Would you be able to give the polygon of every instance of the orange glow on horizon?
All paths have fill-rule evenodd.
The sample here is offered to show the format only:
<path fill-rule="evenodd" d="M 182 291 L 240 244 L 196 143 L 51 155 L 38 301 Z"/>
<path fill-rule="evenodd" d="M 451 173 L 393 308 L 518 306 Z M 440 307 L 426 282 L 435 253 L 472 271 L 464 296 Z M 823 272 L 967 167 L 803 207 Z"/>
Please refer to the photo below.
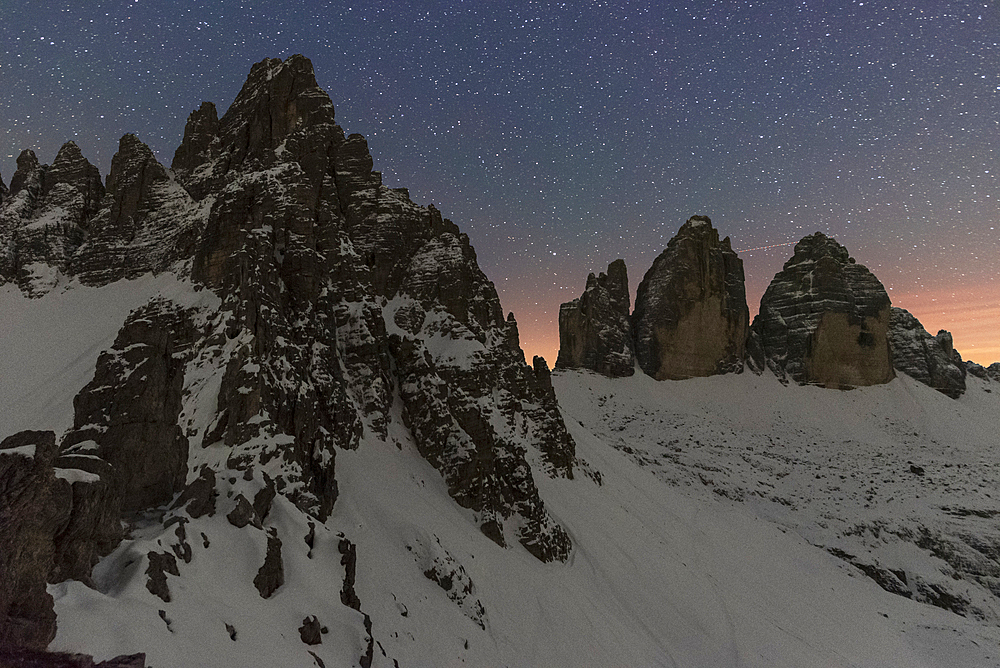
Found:
<path fill-rule="evenodd" d="M 1000 295 L 984 299 L 982 288 L 962 288 L 918 293 L 890 293 L 893 305 L 907 310 L 917 318 L 929 333 L 936 334 L 940 328 L 951 332 L 955 347 L 965 360 L 971 360 L 984 366 L 1000 360 Z M 554 367 L 559 348 L 558 327 L 556 322 L 546 323 L 536 322 L 519 323 L 521 343 L 528 365 L 536 354 L 544 357 L 550 369 Z"/>

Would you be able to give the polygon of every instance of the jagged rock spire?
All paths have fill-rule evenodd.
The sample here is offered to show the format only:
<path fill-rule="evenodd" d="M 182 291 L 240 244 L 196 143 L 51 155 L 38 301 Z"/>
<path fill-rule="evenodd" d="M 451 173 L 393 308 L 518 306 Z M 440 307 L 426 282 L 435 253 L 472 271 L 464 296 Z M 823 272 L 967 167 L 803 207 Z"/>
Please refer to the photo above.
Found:
<path fill-rule="evenodd" d="M 631 325 L 629 320 L 631 304 L 626 266 L 624 260 L 618 259 L 608 266 L 607 273 L 589 274 L 583 296 L 561 305 L 559 315 L 560 348 L 555 368 L 584 368 L 612 377 L 631 376 L 634 372 L 634 357 Z"/>
<path fill-rule="evenodd" d="M 749 313 L 746 301 L 742 261 L 732 249 L 728 236 L 720 241 L 718 233 L 707 216 L 693 216 L 680 229 L 647 272 L 639 286 L 632 321 L 637 362 L 645 373 L 659 380 L 678 379 L 741 371 L 743 367 L 746 335 Z"/>

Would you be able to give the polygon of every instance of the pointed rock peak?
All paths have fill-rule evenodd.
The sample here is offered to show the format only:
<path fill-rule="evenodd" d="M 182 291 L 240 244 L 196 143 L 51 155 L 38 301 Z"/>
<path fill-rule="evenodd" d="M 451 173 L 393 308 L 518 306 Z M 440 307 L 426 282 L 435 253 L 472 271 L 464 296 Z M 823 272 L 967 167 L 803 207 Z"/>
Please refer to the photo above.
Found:
<path fill-rule="evenodd" d="M 146 180 L 153 178 L 158 180 L 167 178 L 165 170 L 157 160 L 151 149 L 133 134 L 129 133 L 122 136 L 119 143 L 118 151 L 112 159 L 111 169 L 108 179 L 108 191 L 116 191 L 123 181 Z M 150 170 L 150 174 L 145 173 L 146 168 Z"/>
<path fill-rule="evenodd" d="M 165 169 L 157 160 L 151 149 L 133 134 L 126 134 L 120 139 L 118 151 L 112 159 L 111 168 L 107 183 L 107 190 L 113 197 L 110 222 L 115 228 L 136 216 L 142 203 L 147 197 L 151 188 L 155 183 L 169 179 Z"/>
<path fill-rule="evenodd" d="M 241 163 L 249 157 L 266 162 L 290 134 L 301 128 L 334 123 L 334 108 L 329 97 L 317 84 L 311 62 L 302 55 L 294 55 L 283 62 L 276 59 L 266 59 L 254 65 L 240 93 L 220 121 L 220 135 L 223 149 L 231 152 L 230 168 Z"/>
<path fill-rule="evenodd" d="M 211 102 L 203 101 L 198 109 L 191 113 L 185 126 L 184 135 L 181 145 L 176 149 L 171 166 L 172 170 L 193 170 L 213 157 L 211 148 L 219 133 L 220 123 L 215 105 Z"/>
<path fill-rule="evenodd" d="M 81 151 L 74 141 L 71 140 L 64 143 L 59 150 L 53 163 L 53 167 L 61 162 L 75 162 L 81 160 L 85 160 Z"/>
<path fill-rule="evenodd" d="M 29 180 L 32 174 L 41 169 L 41 166 L 34 152 L 29 149 L 25 149 L 19 155 L 16 162 L 17 168 L 11 180 L 10 187 L 10 194 L 15 195 L 25 187 Z"/>
<path fill-rule="evenodd" d="M 745 341 L 749 318 L 742 261 L 726 242 L 720 242 L 718 233 L 707 216 L 692 216 L 680 229 L 646 273 L 638 288 L 632 324 L 634 330 L 636 359 L 644 372 L 658 380 L 687 378 L 742 371 L 745 354 Z"/>
<path fill-rule="evenodd" d="M 105 190 L 99 170 L 86 159 L 77 145 L 72 141 L 68 141 L 60 149 L 53 163 L 46 173 L 43 191 L 46 195 L 59 185 L 64 184 L 72 187 L 79 191 L 84 197 L 84 219 L 88 218 L 96 212 Z"/>
<path fill-rule="evenodd" d="M 555 368 L 582 368 L 592 370 L 610 377 L 631 376 L 634 372 L 634 361 L 631 326 L 629 316 L 631 306 L 625 260 L 618 259 L 608 266 L 607 272 L 596 276 L 592 273 L 588 275 L 586 289 L 581 297 L 561 305 L 559 315 L 560 348 Z"/>

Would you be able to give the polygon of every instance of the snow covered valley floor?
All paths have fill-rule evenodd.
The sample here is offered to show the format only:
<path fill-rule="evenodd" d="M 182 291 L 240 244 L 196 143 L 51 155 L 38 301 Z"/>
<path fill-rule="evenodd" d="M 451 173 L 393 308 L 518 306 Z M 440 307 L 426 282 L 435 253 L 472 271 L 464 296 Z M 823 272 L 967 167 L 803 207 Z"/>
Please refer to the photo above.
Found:
<path fill-rule="evenodd" d="M 903 376 L 884 386 L 842 392 L 793 386 L 749 374 L 660 383 L 642 375 L 616 380 L 585 372 L 557 372 L 552 379 L 580 459 L 573 481 L 544 475 L 540 453 L 528 452 L 545 507 L 573 538 L 570 561 L 542 564 L 517 543 L 504 550 L 481 533 L 472 513 L 453 502 L 440 475 L 418 452 L 396 406 L 386 440 L 367 435 L 357 449 L 335 455 L 339 495 L 330 520 L 320 525 L 278 494 L 263 525 L 238 528 L 228 519 L 241 497 L 256 498 L 267 471 L 226 475 L 224 445 L 192 443 L 189 481 L 206 465 L 217 471 L 215 512 L 193 517 L 183 509 L 162 508 L 131 520 L 128 538 L 94 568 L 93 588 L 72 580 L 53 585 L 59 632 L 49 649 L 89 653 L 99 659 L 145 651 L 148 666 L 358 666 L 370 647 L 373 666 L 631 666 L 736 667 L 1000 666 L 1000 564 L 997 435 L 1000 389 L 970 377 L 968 392 L 956 402 Z M 129 310 L 155 291 L 191 305 L 209 297 L 173 280 L 161 285 L 142 280 L 29 301 L 5 293 L 4 351 L 0 356 L 0 413 L 7 428 L 67 428 L 72 397 L 93 374 L 94 362 Z M 280 539 L 284 581 L 267 599 L 253 583 L 275 537 Z M 167 600 L 150 589 L 150 552 L 176 553 L 176 572 L 164 572 Z M 349 576 L 360 610 L 344 603 Z"/>

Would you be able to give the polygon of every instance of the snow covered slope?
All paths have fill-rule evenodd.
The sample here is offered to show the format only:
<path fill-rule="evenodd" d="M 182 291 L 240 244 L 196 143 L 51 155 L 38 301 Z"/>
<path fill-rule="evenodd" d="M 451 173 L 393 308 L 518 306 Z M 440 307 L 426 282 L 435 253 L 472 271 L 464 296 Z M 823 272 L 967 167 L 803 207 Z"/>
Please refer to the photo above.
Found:
<path fill-rule="evenodd" d="M 51 649 L 92 653 L 98 660 L 141 650 L 155 666 L 357 665 L 367 650 L 367 615 L 375 666 L 507 665 L 512 666 L 984 666 L 1000 664 L 1000 633 L 991 617 L 987 623 L 889 593 L 828 548 L 851 554 L 854 562 L 905 571 L 909 581 L 933 583 L 948 562 L 896 534 L 925 525 L 948 537 L 949 522 L 980 522 L 989 513 L 996 476 L 990 451 L 1000 394 L 978 385 L 957 402 L 909 379 L 849 392 L 783 386 L 770 376 L 736 375 L 662 383 L 641 375 L 615 381 L 587 372 L 561 372 L 553 379 L 583 466 L 575 480 L 545 477 L 538 453 L 531 458 L 541 492 L 552 515 L 568 530 L 575 548 L 568 563 L 541 563 L 520 546 L 502 549 L 478 530 L 473 513 L 454 504 L 439 473 L 420 455 L 394 406 L 385 440 L 368 434 L 356 450 L 337 454 L 340 495 L 324 526 L 278 496 L 266 521 L 283 543 L 284 582 L 270 599 L 262 599 L 251 582 L 267 551 L 267 530 L 238 530 L 226 518 L 240 493 L 252 498 L 261 481 L 219 480 L 215 514 L 192 518 L 163 508 L 133 522 L 129 538 L 94 570 L 95 590 L 73 580 L 51 586 L 60 625 Z M 126 297 L 154 289 L 147 278 L 45 299 L 90 300 L 80 312 L 111 313 Z M 42 356 L 50 339 L 19 336 L 17 347 L 5 346 L 2 361 L 26 387 L 45 387 L 45 366 L 35 376 L 15 359 Z M 147 589 L 150 550 L 190 550 L 190 562 L 178 559 L 180 575 L 167 574 L 170 602 Z M 91 365 L 108 334 L 76 324 L 77 335 L 60 340 L 59 358 Z M 44 323 L 53 304 L 7 298 L 6 312 L 17 312 L 24 323 Z M 192 450 L 191 470 L 226 455 L 218 445 Z M 994 609 L 979 584 L 961 579 L 976 606 L 992 616 Z M 340 604 L 349 569 L 363 613 Z M 298 629 L 315 617 L 322 644 L 305 645 Z M 62 378 L 69 397 L 88 379 L 79 374 Z M 14 383 L 3 375 L 5 408 L 13 405 Z M 155 288 L 181 296 L 183 286 L 169 281 Z M 17 414 L 20 424 L 44 422 L 44 415 Z M 923 477 L 911 472 L 908 461 L 924 469 Z"/>

